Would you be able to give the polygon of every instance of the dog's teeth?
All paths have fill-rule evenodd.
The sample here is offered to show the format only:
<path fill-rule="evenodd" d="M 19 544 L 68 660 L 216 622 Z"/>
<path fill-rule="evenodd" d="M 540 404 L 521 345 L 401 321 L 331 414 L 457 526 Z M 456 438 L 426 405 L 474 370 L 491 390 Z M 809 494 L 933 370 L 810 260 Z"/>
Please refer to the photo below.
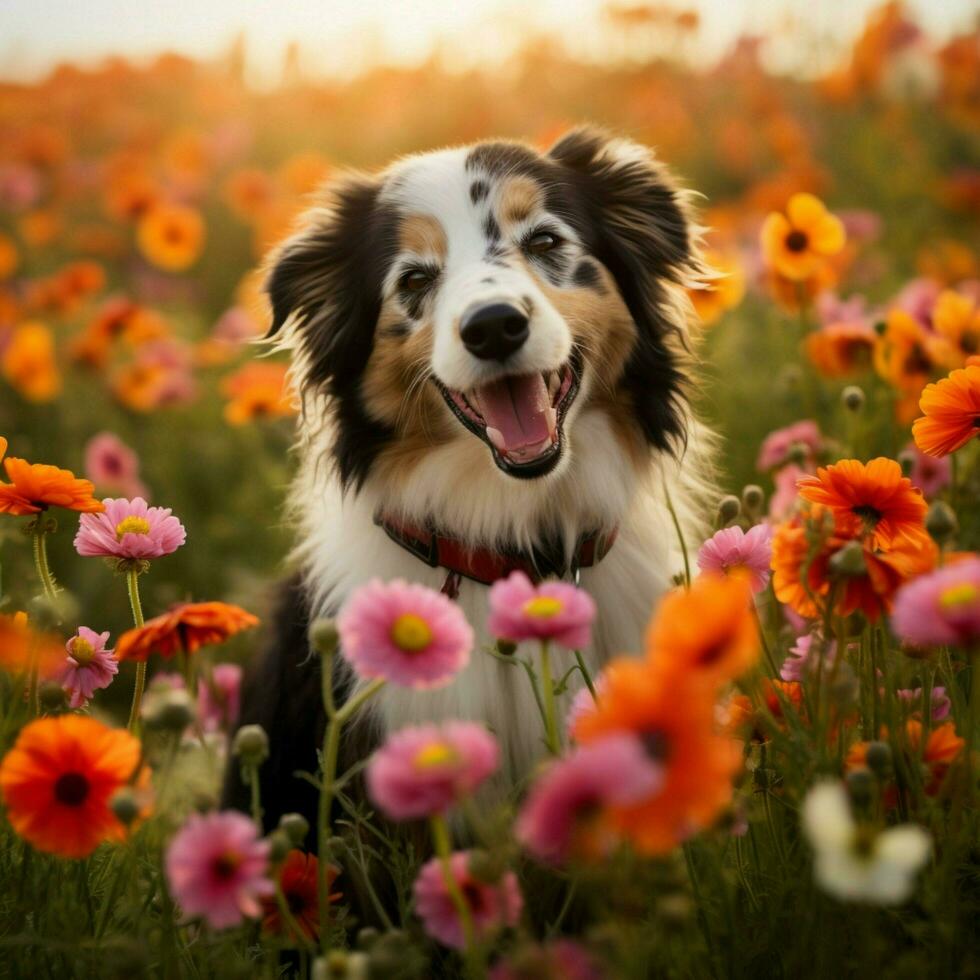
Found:
<path fill-rule="evenodd" d="M 488 426 L 485 433 L 491 442 L 498 450 L 502 452 L 506 451 L 507 447 L 502 434 L 498 429 Z"/>
<path fill-rule="evenodd" d="M 560 388 L 560 375 L 556 372 L 549 372 L 548 375 L 547 382 L 549 394 L 552 399 L 556 396 Z"/>

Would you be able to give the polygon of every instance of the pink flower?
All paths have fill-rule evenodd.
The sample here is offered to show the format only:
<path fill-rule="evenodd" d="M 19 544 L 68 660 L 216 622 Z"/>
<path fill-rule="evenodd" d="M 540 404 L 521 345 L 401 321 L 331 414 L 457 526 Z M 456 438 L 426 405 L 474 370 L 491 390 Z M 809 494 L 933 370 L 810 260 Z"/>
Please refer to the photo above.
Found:
<path fill-rule="evenodd" d="M 835 293 L 830 291 L 824 291 L 817 297 L 815 305 L 816 314 L 823 327 L 841 323 L 865 325 L 872 328 L 871 317 L 867 310 L 865 297 L 859 294 L 844 300 Z"/>
<path fill-rule="evenodd" d="M 927 499 L 933 499 L 944 489 L 950 485 L 952 469 L 950 457 L 936 458 L 922 453 L 913 442 L 907 445 L 901 455 L 910 457 L 913 461 L 912 469 L 908 474 L 913 485 L 919 488 Z"/>
<path fill-rule="evenodd" d="M 904 642 L 918 646 L 947 645 L 967 646 L 980 638 L 980 557 L 974 555 L 915 579 L 900 588 L 896 595 L 892 617 L 892 629 Z"/>
<path fill-rule="evenodd" d="M 469 910 L 477 940 L 484 939 L 501 927 L 511 927 L 517 924 L 524 904 L 515 875 L 508 870 L 496 884 L 488 884 L 473 877 L 469 871 L 470 852 L 462 851 L 453 853 L 450 858 L 450 871 L 462 894 Z M 458 950 L 465 947 L 464 931 L 444 877 L 440 858 L 433 858 L 422 867 L 413 887 L 416 914 L 421 918 L 426 932 L 444 945 Z"/>
<path fill-rule="evenodd" d="M 812 420 L 801 420 L 789 426 L 771 433 L 764 439 L 756 463 L 757 470 L 766 471 L 784 465 L 791 450 L 800 445 L 805 451 L 809 461 L 821 451 L 823 444 L 823 438 L 816 422 Z"/>
<path fill-rule="evenodd" d="M 229 731 L 234 724 L 239 714 L 242 669 L 239 665 L 230 663 L 221 663 L 214 666 L 210 678 L 200 677 L 198 684 L 198 713 L 205 731 Z"/>
<path fill-rule="evenodd" d="M 392 820 L 417 819 L 443 813 L 454 803 L 475 791 L 499 766 L 499 749 L 496 739 L 480 725 L 466 722 L 450 722 L 440 727 L 433 725 L 406 728 L 394 733 L 372 758 L 366 773 L 367 790 L 373 802 Z"/>
<path fill-rule="evenodd" d="M 783 681 L 807 682 L 819 664 L 823 641 L 815 634 L 808 634 L 799 637 L 780 668 L 780 676 Z M 823 661 L 823 670 L 827 671 L 833 664 L 838 646 L 832 641 L 822 653 Z"/>
<path fill-rule="evenodd" d="M 603 980 L 603 975 L 592 955 L 577 942 L 566 939 L 557 939 L 545 944 L 524 948 L 495 964 L 489 972 L 489 980 Z"/>
<path fill-rule="evenodd" d="M 139 460 L 137 454 L 127 446 L 115 435 L 109 432 L 102 432 L 93 437 L 86 445 L 84 465 L 86 476 L 99 487 L 107 490 L 119 492 L 127 497 L 142 497 L 147 500 L 149 496 L 148 490 L 139 478 Z"/>
<path fill-rule="evenodd" d="M 213 339 L 233 345 L 240 345 L 261 335 L 262 329 L 252 316 L 242 308 L 236 306 L 228 309 L 224 312 L 215 324 L 212 334 Z"/>
<path fill-rule="evenodd" d="M 535 587 L 523 572 L 515 571 L 510 576 L 495 583 L 489 590 L 489 629 L 494 636 L 514 641 L 531 640 L 551 640 L 571 650 L 587 647 L 591 637 L 591 626 L 596 614 L 596 607 L 591 597 L 584 591 L 570 584 L 549 580 Z"/>
<path fill-rule="evenodd" d="M 753 592 L 758 593 L 766 588 L 770 573 L 772 528 L 767 524 L 757 524 L 744 533 L 741 527 L 733 526 L 720 530 L 704 543 L 698 553 L 697 562 L 702 572 L 729 574 L 733 572 L 747 574 Z"/>
<path fill-rule="evenodd" d="M 74 543 L 79 555 L 133 559 L 158 558 L 172 553 L 184 543 L 186 536 L 185 529 L 169 508 L 149 507 L 143 498 L 130 499 L 104 499 L 105 511 L 95 514 L 82 514 Z"/>
<path fill-rule="evenodd" d="M 640 801 L 658 790 L 662 782 L 662 771 L 650 759 L 636 736 L 622 734 L 610 736 L 576 749 L 569 755 L 553 763 L 534 784 L 517 820 L 516 836 L 532 854 L 542 861 L 560 863 L 570 857 L 596 858 L 606 853 L 616 840 L 602 822 L 601 811 L 609 805 L 626 805 Z"/>
<path fill-rule="evenodd" d="M 944 720 L 951 712 L 951 701 L 944 687 L 933 687 L 930 693 L 931 718 L 934 723 Z M 895 692 L 899 699 L 917 708 L 922 706 L 922 688 L 914 689 L 900 689 Z"/>
<path fill-rule="evenodd" d="M 780 468 L 773 476 L 775 491 L 769 502 L 769 518 L 776 522 L 781 522 L 789 518 L 797 506 L 799 501 L 797 488 L 798 480 L 808 475 L 807 471 L 795 464 L 791 463 Z"/>
<path fill-rule="evenodd" d="M 165 866 L 170 892 L 187 917 L 201 917 L 212 927 L 220 929 L 239 924 L 244 917 L 255 918 L 262 913 L 261 899 L 274 894 L 274 886 L 268 875 L 269 842 L 259 839 L 256 826 L 243 814 L 227 811 L 202 815 L 192 814 L 167 848 Z"/>
<path fill-rule="evenodd" d="M 467 664 L 473 643 L 473 632 L 458 606 L 446 596 L 425 587 L 396 580 L 386 584 L 374 579 L 351 594 L 337 621 L 341 651 L 358 675 L 364 678 L 384 678 L 394 683 L 415 688 L 443 687 Z"/>
<path fill-rule="evenodd" d="M 70 708 L 82 708 L 97 690 L 107 688 L 118 671 L 118 664 L 113 651 L 104 649 L 110 635 L 108 631 L 98 634 L 83 625 L 66 643 L 68 657 L 64 666 L 54 678 L 70 695 Z"/>
<path fill-rule="evenodd" d="M 935 280 L 926 278 L 918 278 L 910 281 L 898 294 L 891 305 L 899 308 L 908 313 L 922 325 L 932 330 L 932 312 L 936 301 L 943 288 L 942 284 Z"/>

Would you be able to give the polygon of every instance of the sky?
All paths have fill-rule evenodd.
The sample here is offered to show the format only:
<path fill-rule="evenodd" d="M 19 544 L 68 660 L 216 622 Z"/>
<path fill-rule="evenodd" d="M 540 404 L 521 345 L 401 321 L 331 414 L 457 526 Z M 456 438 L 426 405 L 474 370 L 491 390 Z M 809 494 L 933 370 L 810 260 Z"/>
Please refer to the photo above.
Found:
<path fill-rule="evenodd" d="M 245 32 L 250 69 L 257 84 L 274 82 L 287 44 L 298 41 L 301 67 L 310 75 L 350 75 L 369 63 L 384 62 L 411 64 L 424 60 L 438 43 L 459 66 L 502 60 L 532 29 L 560 37 L 571 50 L 586 57 L 601 57 L 596 26 L 601 0 L 278 0 L 166 0 L 0 0 L 0 77 L 28 80 L 41 76 L 61 60 L 89 65 L 116 53 L 138 61 L 166 49 L 205 59 L 221 55 L 239 32 Z M 859 30 L 866 14 L 879 0 L 692 0 L 682 3 L 676 5 L 699 10 L 703 27 L 700 44 L 706 60 L 720 56 L 742 32 L 763 32 L 792 18 L 805 23 L 809 34 L 846 41 Z M 980 0 L 908 0 L 907 5 L 932 35 L 941 38 L 966 27 L 980 14 Z"/>

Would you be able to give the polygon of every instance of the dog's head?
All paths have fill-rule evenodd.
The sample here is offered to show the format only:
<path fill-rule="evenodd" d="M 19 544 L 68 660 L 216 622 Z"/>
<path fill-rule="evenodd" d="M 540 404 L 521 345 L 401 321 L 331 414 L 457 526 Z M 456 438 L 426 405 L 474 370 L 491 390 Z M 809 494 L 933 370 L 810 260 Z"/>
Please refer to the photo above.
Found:
<path fill-rule="evenodd" d="M 521 144 L 493 142 L 406 158 L 376 177 L 350 177 L 331 186 L 322 205 L 309 213 L 303 229 L 278 250 L 267 285 L 273 309 L 272 335 L 287 326 L 298 355 L 299 383 L 306 393 L 323 394 L 332 424 L 332 449 L 343 484 L 360 485 L 376 465 L 410 465 L 413 455 L 458 439 L 480 449 L 480 461 L 516 479 L 541 478 L 567 465 L 575 420 L 584 409 L 607 411 L 615 433 L 636 453 L 648 447 L 669 451 L 684 441 L 683 375 L 678 337 L 684 325 L 675 300 L 678 286 L 692 279 L 698 267 L 686 201 L 647 149 L 593 130 L 575 130 L 543 155 Z"/>

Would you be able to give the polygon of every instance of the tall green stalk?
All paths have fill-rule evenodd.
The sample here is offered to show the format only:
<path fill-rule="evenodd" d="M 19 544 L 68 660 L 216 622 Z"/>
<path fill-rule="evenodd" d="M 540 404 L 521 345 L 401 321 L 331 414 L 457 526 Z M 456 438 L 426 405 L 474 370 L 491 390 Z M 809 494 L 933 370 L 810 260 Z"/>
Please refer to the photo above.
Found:
<path fill-rule="evenodd" d="M 147 665 L 145 660 L 137 662 L 135 684 L 128 724 L 129 731 L 134 731 L 138 722 L 142 697 L 145 686 Z M 144 618 L 141 604 L 138 581 L 139 571 L 131 568 L 127 573 L 127 584 L 129 599 L 135 625 L 138 629 L 144 625 Z"/>

